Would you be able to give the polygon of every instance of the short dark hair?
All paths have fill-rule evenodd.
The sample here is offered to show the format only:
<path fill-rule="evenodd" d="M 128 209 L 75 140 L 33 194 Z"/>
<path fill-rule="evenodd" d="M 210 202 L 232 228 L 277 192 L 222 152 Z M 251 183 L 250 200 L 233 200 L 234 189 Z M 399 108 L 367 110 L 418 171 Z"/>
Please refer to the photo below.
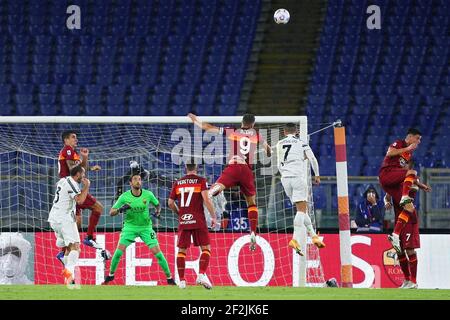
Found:
<path fill-rule="evenodd" d="M 418 135 L 422 135 L 422 134 L 418 129 L 414 128 L 409 128 L 407 132 L 407 134 Z"/>
<path fill-rule="evenodd" d="M 197 169 L 197 164 L 193 163 L 187 163 L 186 166 L 187 171 L 193 171 Z"/>
<path fill-rule="evenodd" d="M 245 125 L 251 125 L 255 123 L 255 116 L 252 114 L 244 114 L 243 118 L 242 119 L 242 123 Z"/>
<path fill-rule="evenodd" d="M 65 130 L 67 131 L 63 131 L 61 135 L 62 141 L 64 144 L 66 138 L 67 140 L 72 134 L 76 134 L 78 133 L 73 130 Z"/>
<path fill-rule="evenodd" d="M 141 173 L 138 171 L 134 171 L 130 174 L 129 178 L 129 182 L 131 182 L 133 177 L 136 176 L 140 176 L 142 179 Z"/>
<path fill-rule="evenodd" d="M 292 123 L 287 123 L 286 125 L 285 123 L 284 130 L 288 133 L 295 133 L 297 131 L 297 127 L 296 124 Z"/>
<path fill-rule="evenodd" d="M 79 173 L 83 171 L 84 168 L 80 165 L 78 165 L 74 167 L 70 170 L 70 174 L 72 178 L 73 177 Z"/>

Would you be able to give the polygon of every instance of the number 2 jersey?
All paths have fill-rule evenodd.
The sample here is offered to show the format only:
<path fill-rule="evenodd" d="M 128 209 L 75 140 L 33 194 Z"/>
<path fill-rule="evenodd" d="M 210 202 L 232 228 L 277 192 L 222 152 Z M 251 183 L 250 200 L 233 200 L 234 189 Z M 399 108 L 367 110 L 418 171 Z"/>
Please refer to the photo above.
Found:
<path fill-rule="evenodd" d="M 75 196 L 81 193 L 79 184 L 70 176 L 59 180 L 56 187 L 56 192 L 55 196 L 51 210 L 49 214 L 48 222 L 58 223 L 71 222 L 75 222 L 75 215 L 76 205 Z"/>
<path fill-rule="evenodd" d="M 179 225 L 179 230 L 188 229 L 207 229 L 206 221 L 204 213 L 202 191 L 207 190 L 207 183 L 206 179 L 197 175 L 187 175 L 174 182 L 169 198 L 177 202 L 178 207 Z"/>

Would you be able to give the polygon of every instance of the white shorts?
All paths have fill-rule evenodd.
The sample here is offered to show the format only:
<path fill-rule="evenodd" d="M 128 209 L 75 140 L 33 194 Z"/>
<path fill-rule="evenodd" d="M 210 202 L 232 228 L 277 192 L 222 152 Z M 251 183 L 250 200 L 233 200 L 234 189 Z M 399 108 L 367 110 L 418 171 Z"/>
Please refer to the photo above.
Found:
<path fill-rule="evenodd" d="M 292 203 L 294 203 L 302 201 L 307 201 L 308 199 L 308 188 L 306 184 L 306 181 L 300 177 L 282 177 L 281 180 L 282 184 L 287 195 L 290 199 Z"/>
<path fill-rule="evenodd" d="M 80 243 L 80 237 L 77 226 L 76 222 L 67 222 L 59 223 L 51 222 L 50 225 L 53 230 L 54 230 L 56 238 L 56 247 L 64 247 L 70 245 L 68 244 Z"/>

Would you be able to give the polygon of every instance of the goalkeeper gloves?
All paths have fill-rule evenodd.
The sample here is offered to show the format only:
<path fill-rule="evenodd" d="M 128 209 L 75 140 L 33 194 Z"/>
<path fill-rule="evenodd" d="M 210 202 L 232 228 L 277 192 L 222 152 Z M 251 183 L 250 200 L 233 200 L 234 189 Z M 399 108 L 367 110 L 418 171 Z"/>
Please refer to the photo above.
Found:
<path fill-rule="evenodd" d="M 126 211 L 127 210 L 131 208 L 132 207 L 128 204 L 124 204 L 123 206 L 119 208 L 118 212 L 121 213 L 125 213 Z"/>

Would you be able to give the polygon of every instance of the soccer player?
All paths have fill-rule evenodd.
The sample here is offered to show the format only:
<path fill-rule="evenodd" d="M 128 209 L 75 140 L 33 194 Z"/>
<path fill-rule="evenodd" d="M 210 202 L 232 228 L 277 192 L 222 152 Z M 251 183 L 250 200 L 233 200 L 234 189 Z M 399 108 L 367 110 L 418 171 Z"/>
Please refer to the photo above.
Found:
<path fill-rule="evenodd" d="M 303 255 L 299 241 L 301 232 L 306 228 L 307 232 L 311 236 L 313 244 L 320 248 L 326 247 L 325 245 L 316 234 L 307 210 L 308 200 L 307 164 L 310 163 L 314 172 L 314 183 L 319 185 L 320 181 L 319 167 L 317 160 L 313 152 L 307 143 L 297 137 L 297 126 L 293 123 L 287 123 L 284 127 L 284 133 L 285 137 L 277 143 L 276 148 L 277 149 L 278 169 L 281 175 L 281 181 L 285 191 L 293 204 L 294 202 L 297 210 L 294 220 L 294 232 L 292 240 L 289 243 L 289 247 L 293 248 L 299 255 Z"/>
<path fill-rule="evenodd" d="M 150 217 L 149 206 L 151 204 L 155 206 L 156 215 L 160 215 L 161 208 L 158 200 L 151 191 L 142 188 L 142 179 L 140 173 L 135 172 L 129 177 L 129 182 L 131 189 L 121 195 L 110 211 L 110 216 L 115 216 L 121 213 L 126 214 L 118 245 L 112 258 L 109 275 L 105 277 L 105 280 L 103 284 L 107 285 L 114 280 L 114 274 L 120 261 L 121 257 L 126 249 L 130 244 L 134 243 L 136 238 L 140 237 L 157 259 L 167 278 L 168 285 L 175 285 L 175 281 L 172 278 L 170 270 L 166 259 L 159 246 L 156 234 L 152 227 L 152 221 Z"/>
<path fill-rule="evenodd" d="M 59 154 L 58 161 L 59 177 L 63 178 L 69 175 L 70 170 L 74 167 L 80 164 L 86 171 L 97 171 L 101 169 L 101 167 L 97 165 L 90 167 L 88 165 L 89 150 L 86 148 L 80 148 L 81 159 L 76 150 L 78 143 L 77 135 L 75 131 L 69 130 L 63 132 L 61 137 L 64 144 L 63 148 Z M 86 238 L 83 240 L 83 244 L 98 249 L 103 249 L 96 243 L 95 239 L 94 232 L 104 208 L 102 204 L 93 197 L 92 195 L 88 194 L 85 201 L 77 204 L 76 216 L 78 228 L 81 228 L 81 209 L 89 209 L 91 213 L 89 220 Z M 61 261 L 62 252 L 60 252 L 57 257 Z"/>
<path fill-rule="evenodd" d="M 68 177 L 61 178 L 57 184 L 57 188 L 51 211 L 50 210 L 48 221 L 56 236 L 56 245 L 61 248 L 66 246 L 65 255 L 63 259 L 65 268 L 62 272 L 65 279 L 65 283 L 70 289 L 75 288 L 74 270 L 79 258 L 80 248 L 80 238 L 76 222 L 76 205 L 84 202 L 88 194 L 90 182 L 85 176 L 85 170 L 80 164 L 71 169 Z M 81 192 L 79 183 L 84 184 Z"/>
<path fill-rule="evenodd" d="M 414 208 L 414 211 L 410 218 L 401 231 L 399 235 L 400 243 L 400 252 L 397 252 L 400 265 L 405 278 L 400 288 L 403 289 L 417 289 L 417 267 L 418 261 L 415 249 L 421 248 L 420 247 L 419 221 L 417 216 L 417 212 Z M 421 183 L 420 181 L 416 181 L 411 187 L 408 195 L 411 199 L 415 199 L 416 194 L 420 187 Z M 390 209 L 392 200 L 392 197 L 388 194 L 385 195 L 385 203 L 386 209 Z M 409 162 L 408 169 L 412 170 L 413 163 L 411 159 Z"/>
<path fill-rule="evenodd" d="M 393 233 L 387 237 L 398 254 L 401 250 L 399 236 L 403 228 L 414 213 L 415 209 L 411 199 L 408 195 L 412 184 L 417 181 L 417 171 L 408 168 L 408 163 L 411 159 L 413 151 L 417 148 L 421 141 L 421 132 L 415 128 L 410 128 L 405 139 L 396 141 L 392 144 L 389 147 L 379 172 L 379 180 L 383 190 L 391 196 L 393 201 L 393 205 L 396 217 L 396 222 Z M 421 184 L 417 184 L 427 192 L 431 190 L 427 185 Z"/>
<path fill-rule="evenodd" d="M 216 221 L 216 217 L 213 205 L 209 197 L 207 188 L 206 179 L 197 175 L 197 164 L 186 164 L 186 175 L 174 182 L 168 201 L 168 205 L 179 218 L 179 230 L 177 263 L 177 267 L 180 280 L 179 287 L 182 289 L 186 288 L 185 273 L 185 263 L 186 253 L 191 244 L 191 236 L 195 246 L 200 246 L 202 251 L 199 262 L 199 272 L 196 283 L 201 285 L 210 290 L 212 286 L 207 279 L 205 273 L 209 263 L 211 253 L 210 244 L 209 233 L 205 218 L 203 205 L 205 204 L 211 216 L 211 228 L 215 227 Z"/>
<path fill-rule="evenodd" d="M 210 195 L 215 196 L 221 192 L 226 188 L 230 188 L 238 185 L 246 200 L 248 209 L 248 217 L 250 226 L 251 238 L 250 251 L 256 250 L 256 236 L 258 221 L 258 209 L 256 203 L 256 196 L 255 179 L 252 170 L 256 149 L 259 143 L 262 143 L 267 156 L 271 156 L 271 148 L 254 127 L 255 123 L 255 116 L 251 114 L 245 114 L 242 119 L 241 128 L 221 127 L 217 127 L 206 122 L 202 122 L 196 115 L 189 113 L 188 116 L 195 125 L 210 133 L 216 133 L 224 135 L 231 143 L 231 147 L 228 162 L 228 164 L 218 179 L 212 186 L 209 191 Z"/>

